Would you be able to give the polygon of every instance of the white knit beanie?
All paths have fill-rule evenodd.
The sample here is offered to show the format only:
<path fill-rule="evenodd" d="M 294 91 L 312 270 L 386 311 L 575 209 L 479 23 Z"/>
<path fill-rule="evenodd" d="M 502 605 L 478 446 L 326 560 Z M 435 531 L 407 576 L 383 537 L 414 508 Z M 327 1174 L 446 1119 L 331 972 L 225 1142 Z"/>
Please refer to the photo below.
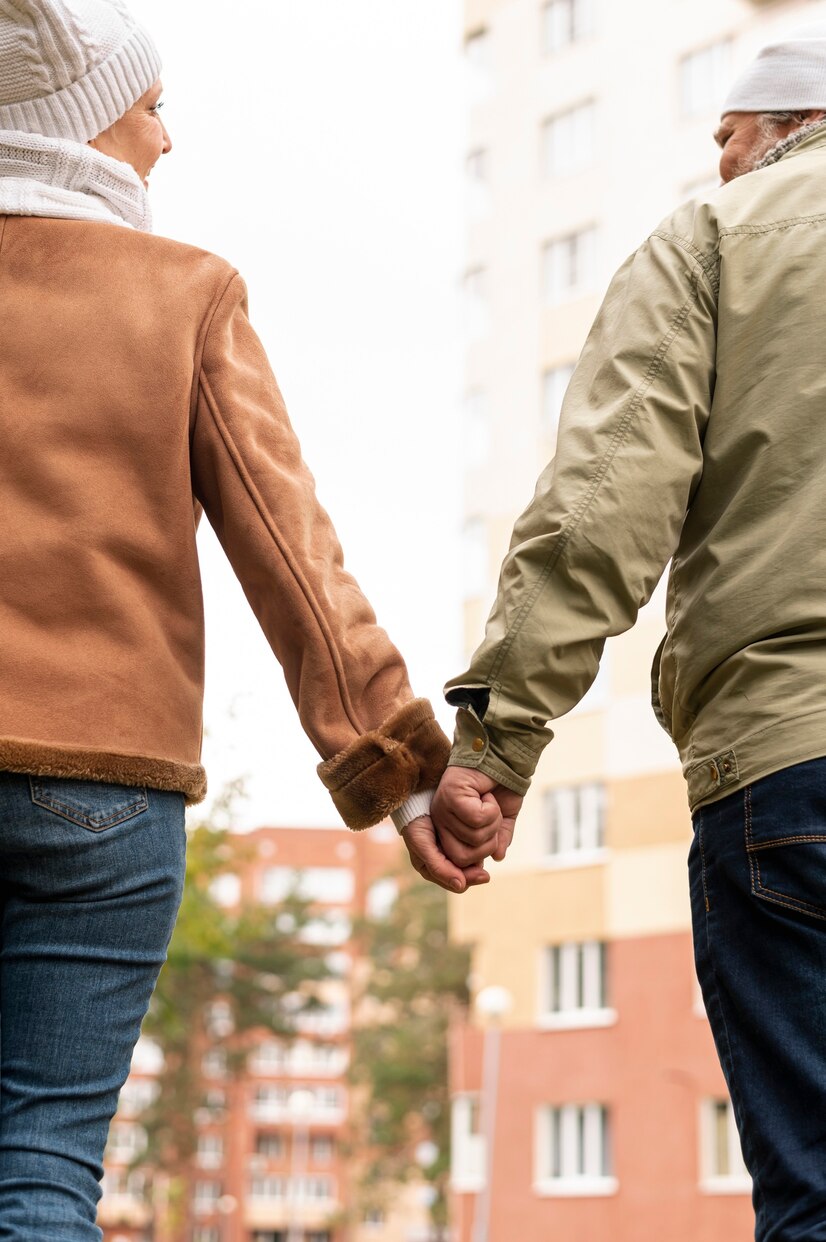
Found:
<path fill-rule="evenodd" d="M 86 143 L 118 120 L 158 79 L 162 63 L 151 39 L 137 24 L 122 0 L 0 0 L 0 130 L 22 131 Z"/>
<path fill-rule="evenodd" d="M 791 33 L 786 39 L 765 46 L 737 81 L 725 102 L 722 115 L 733 112 L 753 112 L 798 111 L 826 109 L 826 22 L 819 22 Z"/>

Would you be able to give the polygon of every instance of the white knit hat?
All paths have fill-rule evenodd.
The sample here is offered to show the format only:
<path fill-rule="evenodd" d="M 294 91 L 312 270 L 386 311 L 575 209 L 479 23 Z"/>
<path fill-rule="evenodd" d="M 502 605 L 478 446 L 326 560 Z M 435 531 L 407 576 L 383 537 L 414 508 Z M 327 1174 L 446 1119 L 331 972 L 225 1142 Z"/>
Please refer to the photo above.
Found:
<path fill-rule="evenodd" d="M 764 112 L 826 109 L 826 22 L 819 22 L 793 32 L 785 39 L 765 46 L 737 81 L 725 102 L 722 115 L 733 112 Z"/>
<path fill-rule="evenodd" d="M 85 143 L 117 121 L 157 81 L 162 64 L 153 42 L 137 24 L 122 0 L 0 0 L 0 130 L 17 130 Z"/>

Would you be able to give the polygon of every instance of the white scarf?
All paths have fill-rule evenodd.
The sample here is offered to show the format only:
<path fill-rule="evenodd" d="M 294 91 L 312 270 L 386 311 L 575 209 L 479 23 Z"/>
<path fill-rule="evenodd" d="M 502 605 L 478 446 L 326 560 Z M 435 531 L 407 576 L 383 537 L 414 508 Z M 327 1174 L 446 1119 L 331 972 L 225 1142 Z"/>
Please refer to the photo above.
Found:
<path fill-rule="evenodd" d="M 151 233 L 152 219 L 147 193 L 137 173 L 130 165 L 105 155 L 85 144 L 17 131 L 0 131 L 0 214 L 38 216 L 110 222 Z"/>

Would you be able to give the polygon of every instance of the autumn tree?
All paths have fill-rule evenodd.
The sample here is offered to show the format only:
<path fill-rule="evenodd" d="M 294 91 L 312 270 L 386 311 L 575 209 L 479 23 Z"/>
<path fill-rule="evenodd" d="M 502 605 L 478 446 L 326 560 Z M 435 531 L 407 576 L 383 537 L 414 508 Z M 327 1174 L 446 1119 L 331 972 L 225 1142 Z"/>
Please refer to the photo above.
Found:
<path fill-rule="evenodd" d="M 409 879 L 406 874 L 400 879 L 397 899 L 385 916 L 364 919 L 358 930 L 367 965 L 355 1034 L 352 1079 L 365 1093 L 363 1143 L 367 1156 L 361 1188 L 362 1207 L 380 1206 L 398 1183 L 423 1175 L 430 1188 L 430 1212 L 436 1238 L 447 1238 L 447 1198 L 450 1161 L 450 1114 L 447 1041 L 451 1016 L 468 1004 L 469 953 L 449 940 L 447 894 L 433 885 Z M 434 1159 L 421 1161 L 422 1153 Z"/>

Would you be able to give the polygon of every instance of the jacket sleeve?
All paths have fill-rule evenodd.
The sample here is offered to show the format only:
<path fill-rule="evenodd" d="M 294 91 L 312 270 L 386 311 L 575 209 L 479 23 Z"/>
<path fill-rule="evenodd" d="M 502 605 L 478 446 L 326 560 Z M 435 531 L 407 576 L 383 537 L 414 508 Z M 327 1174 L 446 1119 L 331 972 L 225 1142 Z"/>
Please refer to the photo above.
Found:
<path fill-rule="evenodd" d="M 193 409 L 191 459 L 193 491 L 220 540 L 272 650 L 280 662 L 303 727 L 322 758 L 318 771 L 344 821 L 353 829 L 364 828 L 384 818 L 416 792 L 436 785 L 448 759 L 449 745 L 426 700 L 414 699 L 402 658 L 385 633 L 354 579 L 344 569 L 342 554 L 332 523 L 320 504 L 265 353 L 248 320 L 245 284 L 235 273 L 220 296 L 205 333 Z"/>
<path fill-rule="evenodd" d="M 553 736 L 546 725 L 578 704 L 595 678 L 606 638 L 630 629 L 675 550 L 688 507 L 702 471 L 702 441 L 713 395 L 716 351 L 716 269 L 714 257 L 706 257 L 690 242 L 665 231 L 655 233 L 617 272 L 589 336 L 564 400 L 556 455 L 540 477 L 533 500 L 516 524 L 485 635 L 467 671 L 447 683 L 447 700 L 459 707 L 452 763 L 477 768 L 518 793 L 525 794 L 542 750 Z"/>

